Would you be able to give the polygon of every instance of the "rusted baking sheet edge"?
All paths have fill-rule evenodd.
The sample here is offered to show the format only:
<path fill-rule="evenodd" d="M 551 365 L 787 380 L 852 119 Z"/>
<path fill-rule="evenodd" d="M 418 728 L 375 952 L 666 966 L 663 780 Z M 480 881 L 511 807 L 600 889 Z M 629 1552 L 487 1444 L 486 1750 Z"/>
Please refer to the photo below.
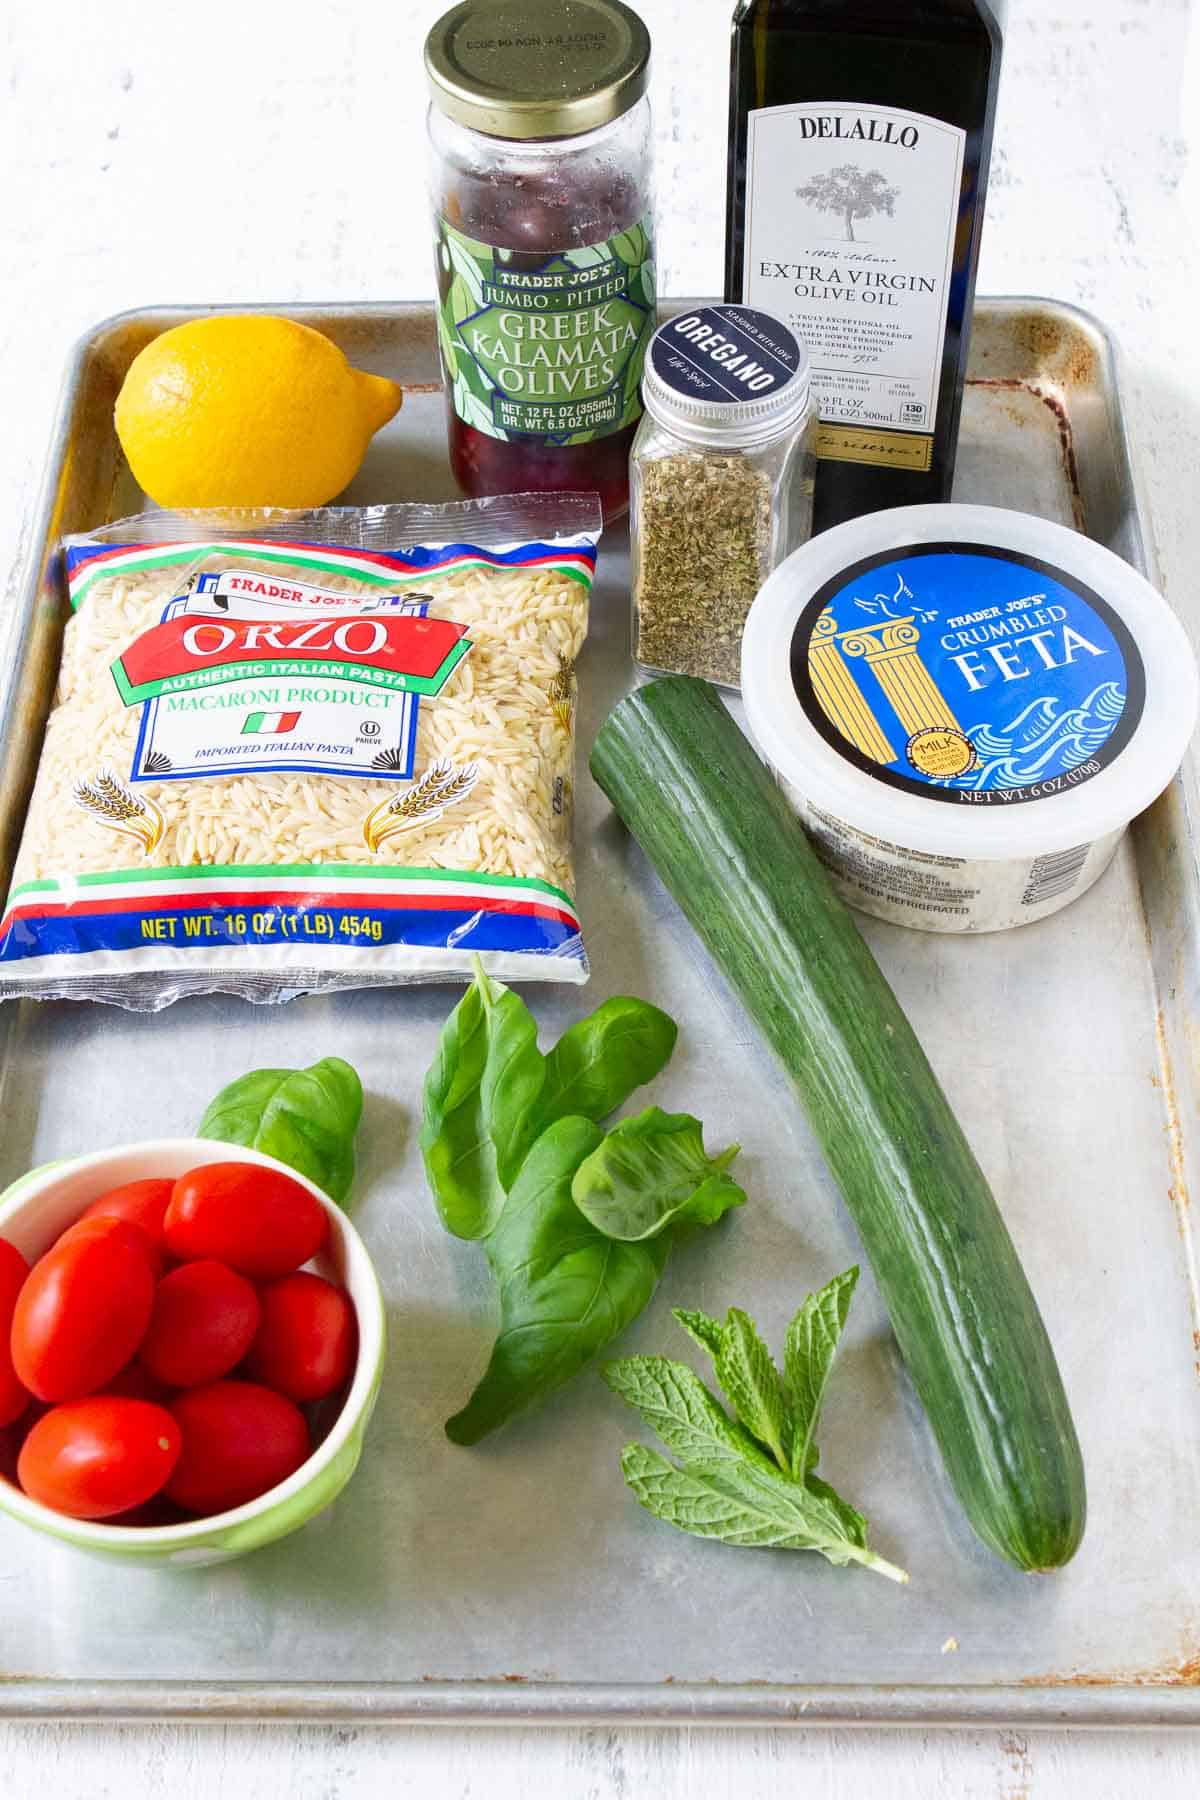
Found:
<path fill-rule="evenodd" d="M 1019 1725 L 1030 1728 L 1179 1727 L 1200 1725 L 1200 1687 L 1189 1684 L 1189 1668 L 1138 1685 L 1093 1684 L 1085 1677 L 1050 1686 L 820 1687 L 664 1683 L 657 1686 L 584 1686 L 498 1679 L 494 1682 L 392 1684 L 213 1684 L 130 1682 L 81 1683 L 20 1681 L 0 1682 L 0 1716 L 9 1720 L 103 1722 L 280 1720 L 325 1723 L 518 1726 L 564 1724 L 666 1727 L 671 1725 L 965 1727 Z"/>

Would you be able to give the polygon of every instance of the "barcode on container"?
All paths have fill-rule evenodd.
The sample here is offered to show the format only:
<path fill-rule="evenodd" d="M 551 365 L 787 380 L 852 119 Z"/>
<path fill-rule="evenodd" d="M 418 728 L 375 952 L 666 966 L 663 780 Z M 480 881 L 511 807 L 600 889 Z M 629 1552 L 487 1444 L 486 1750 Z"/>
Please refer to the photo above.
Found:
<path fill-rule="evenodd" d="M 1035 859 L 1031 866 L 1026 887 L 1022 897 L 1022 905 L 1036 906 L 1067 893 L 1075 884 L 1092 845 L 1086 843 L 1066 850 Z"/>

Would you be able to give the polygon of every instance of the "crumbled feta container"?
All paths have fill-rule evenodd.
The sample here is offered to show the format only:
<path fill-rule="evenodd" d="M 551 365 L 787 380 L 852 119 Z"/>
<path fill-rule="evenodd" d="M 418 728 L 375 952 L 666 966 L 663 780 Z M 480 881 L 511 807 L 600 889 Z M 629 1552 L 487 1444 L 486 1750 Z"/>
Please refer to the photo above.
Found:
<path fill-rule="evenodd" d="M 1121 559 L 1083 535 L 1032 516 L 993 507 L 948 504 L 900 508 L 856 519 L 817 537 L 785 560 L 766 581 L 749 615 L 743 642 L 742 687 L 750 729 L 848 902 L 883 919 L 927 930 L 976 932 L 1004 929 L 1046 917 L 1082 894 L 1102 874 L 1130 820 L 1163 791 L 1180 765 L 1197 721 L 1197 674 L 1193 652 L 1177 618 L 1149 583 Z"/>

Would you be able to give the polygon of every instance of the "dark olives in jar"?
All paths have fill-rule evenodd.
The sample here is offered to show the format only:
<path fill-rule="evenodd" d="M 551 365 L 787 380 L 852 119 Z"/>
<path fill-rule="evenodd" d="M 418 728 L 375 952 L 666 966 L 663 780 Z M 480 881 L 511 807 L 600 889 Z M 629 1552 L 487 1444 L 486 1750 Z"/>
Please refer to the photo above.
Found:
<path fill-rule="evenodd" d="M 644 90 L 649 41 L 643 24 L 620 0 L 527 0 L 529 19 L 521 23 L 522 56 L 505 55 L 487 19 L 501 5 L 506 33 L 516 32 L 513 0 L 469 0 L 434 26 L 425 49 L 433 96 L 429 117 L 436 241 L 439 340 L 446 394 L 450 460 L 457 483 L 469 495 L 571 489 L 596 491 L 609 521 L 628 507 L 628 455 L 641 413 L 640 381 L 645 349 L 656 323 L 650 172 L 650 118 Z"/>

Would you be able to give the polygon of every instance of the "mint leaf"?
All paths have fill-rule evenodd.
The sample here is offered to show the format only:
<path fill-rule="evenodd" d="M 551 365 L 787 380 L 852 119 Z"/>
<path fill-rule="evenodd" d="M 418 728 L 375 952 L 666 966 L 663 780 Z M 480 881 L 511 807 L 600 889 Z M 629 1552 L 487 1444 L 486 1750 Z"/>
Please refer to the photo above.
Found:
<path fill-rule="evenodd" d="M 750 1317 L 740 1309 L 730 1308 L 722 1332 L 715 1366 L 718 1380 L 747 1430 L 770 1450 L 781 1469 L 790 1470 L 788 1450 L 789 1433 L 784 1389 L 770 1354 Z"/>
<path fill-rule="evenodd" d="M 730 1419 L 719 1403 L 687 1365 L 656 1356 L 633 1356 L 608 1364 L 601 1373 L 610 1388 L 635 1409 L 670 1449 L 688 1461 L 759 1461 L 770 1467 L 769 1458 L 742 1427 Z"/>
<path fill-rule="evenodd" d="M 804 1487 L 749 1465 L 691 1463 L 677 1468 L 653 1450 L 637 1443 L 626 1446 L 621 1455 L 622 1474 L 641 1505 L 656 1517 L 694 1535 L 737 1546 L 815 1550 L 837 1566 L 857 1562 L 902 1583 L 907 1574 L 847 1537 L 834 1510 Z"/>
<path fill-rule="evenodd" d="M 866 1546 L 867 1524 L 863 1515 L 841 1498 L 831 1486 L 810 1472 L 804 1482 L 810 1492 L 819 1496 L 834 1508 L 848 1537 L 862 1548 Z"/>
<path fill-rule="evenodd" d="M 857 1265 L 835 1278 L 807 1299 L 788 1326 L 785 1340 L 784 1373 L 791 1419 L 791 1474 L 800 1480 L 817 1465 L 815 1437 L 825 1390 L 859 1276 Z"/>
<path fill-rule="evenodd" d="M 673 1463 L 641 1444 L 627 1444 L 621 1456 L 622 1473 L 641 1505 L 662 1520 L 692 1534 L 739 1546 L 815 1550 L 836 1566 L 854 1562 L 903 1583 L 908 1575 L 867 1548 L 867 1525 L 861 1514 L 811 1471 L 816 1460 L 814 1433 L 837 1342 L 845 1321 L 858 1271 L 852 1268 L 808 1300 L 793 1320 L 788 1334 L 787 1383 L 783 1382 L 751 1318 L 732 1307 L 723 1326 L 702 1311 L 674 1309 L 679 1323 L 715 1360 L 719 1377 L 739 1416 L 733 1421 L 710 1390 L 685 1365 L 652 1356 L 629 1357 L 608 1366 L 603 1374 L 612 1390 L 634 1407 L 680 1461 Z"/>
<path fill-rule="evenodd" d="M 708 1352 L 714 1360 L 720 1354 L 722 1327 L 720 1322 L 699 1310 L 677 1308 L 672 1309 L 673 1315 L 698 1346 Z"/>
<path fill-rule="evenodd" d="M 580 1211 L 604 1234 L 617 1240 L 635 1242 L 656 1236 L 670 1224 L 711 1225 L 729 1208 L 745 1203 L 745 1192 L 724 1173 L 740 1149 L 736 1144 L 713 1159 L 704 1152 L 701 1122 L 687 1114 L 668 1114 L 655 1105 L 640 1114 L 619 1122 L 578 1172 L 571 1192 Z"/>

